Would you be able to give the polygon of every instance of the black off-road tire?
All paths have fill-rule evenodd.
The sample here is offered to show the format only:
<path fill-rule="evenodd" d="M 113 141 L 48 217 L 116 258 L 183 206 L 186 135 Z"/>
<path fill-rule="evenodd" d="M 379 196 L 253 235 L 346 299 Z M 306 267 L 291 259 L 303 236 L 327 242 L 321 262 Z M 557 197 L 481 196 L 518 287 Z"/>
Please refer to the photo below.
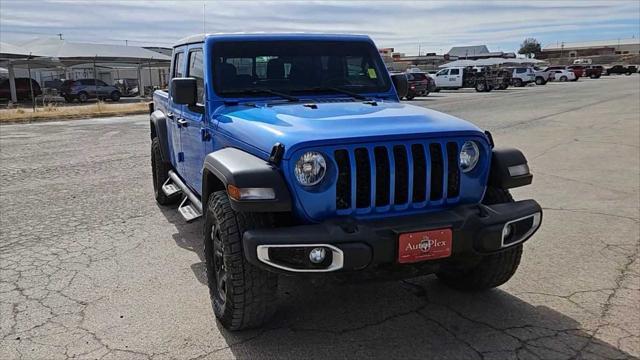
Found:
<path fill-rule="evenodd" d="M 482 257 L 478 263 L 471 267 L 456 266 L 452 265 L 443 269 L 437 274 L 438 278 L 448 286 L 463 291 L 482 291 L 497 287 L 507 282 L 515 273 L 520 263 L 523 247 L 521 243 L 506 250 L 496 253 L 488 255 Z M 514 201 L 510 193 L 506 190 L 488 187 L 483 203 L 487 205 L 510 202 Z"/>
<path fill-rule="evenodd" d="M 408 95 L 404 98 L 409 101 L 410 101 L 414 99 L 415 97 L 415 95 Z"/>
<path fill-rule="evenodd" d="M 523 87 L 524 85 L 523 81 L 522 80 L 517 78 L 518 79 L 514 79 L 513 82 L 515 87 Z"/>
<path fill-rule="evenodd" d="M 567 76 L 561 76 L 559 79 L 560 82 L 566 82 L 568 80 Z"/>
<path fill-rule="evenodd" d="M 162 160 L 161 150 L 161 146 L 158 138 L 156 137 L 152 140 L 151 149 L 151 159 L 154 193 L 156 201 L 161 205 L 171 205 L 176 203 L 181 199 L 180 193 L 168 197 L 162 190 L 162 185 L 166 182 L 169 177 L 168 172 L 172 168 L 170 164 Z"/>
<path fill-rule="evenodd" d="M 246 261 L 243 253 L 242 236 L 246 230 L 273 226 L 273 217 L 266 213 L 248 213 L 236 212 L 231 208 L 228 197 L 225 191 L 218 191 L 211 195 L 208 201 L 205 218 L 204 237 L 204 249 L 206 261 L 208 283 L 213 309 L 216 317 L 227 330 L 239 330 L 258 327 L 268 321 L 275 311 L 277 288 L 277 275 L 256 267 Z M 225 286 L 223 293 L 218 286 L 217 266 L 221 266 L 216 259 L 223 259 L 224 271 Z M 216 241 L 223 254 L 217 253 Z"/>
<path fill-rule="evenodd" d="M 110 99 L 114 102 L 118 102 L 120 99 L 121 95 L 119 91 L 113 91 L 110 95 Z"/>
<path fill-rule="evenodd" d="M 546 83 L 545 79 L 543 77 L 539 76 L 540 77 L 536 77 L 535 81 L 536 85 L 545 85 Z"/>

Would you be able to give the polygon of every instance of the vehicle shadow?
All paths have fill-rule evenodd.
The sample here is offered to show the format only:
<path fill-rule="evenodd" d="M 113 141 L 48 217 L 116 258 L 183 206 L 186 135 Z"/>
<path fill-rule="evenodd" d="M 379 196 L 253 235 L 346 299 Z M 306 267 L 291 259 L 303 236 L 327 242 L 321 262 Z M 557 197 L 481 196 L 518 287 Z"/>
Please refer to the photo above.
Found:
<path fill-rule="evenodd" d="M 168 221 L 175 226 L 176 232 L 171 235 L 173 239 L 180 248 L 196 253 L 200 261 L 191 265 L 191 269 L 199 282 L 207 286 L 206 267 L 202 241 L 202 230 L 203 224 L 202 220 L 197 220 L 188 224 L 178 212 L 176 207 L 166 207 L 158 205 L 158 208 Z"/>
<path fill-rule="evenodd" d="M 232 356 L 238 359 L 334 359 L 338 358 L 415 359 L 503 359 L 635 358 L 612 345 L 595 337 L 592 331 L 584 329 L 578 321 L 549 307 L 531 304 L 518 297 L 499 289 L 480 293 L 465 293 L 453 290 L 443 285 L 432 275 L 403 281 L 347 283 L 325 278 L 300 278 L 282 276 L 279 282 L 277 310 L 272 320 L 263 328 L 230 333 L 218 323 L 212 325 L 217 327 L 228 345 L 226 358 Z M 207 284 L 202 245 L 202 220 L 187 224 L 173 208 L 160 208 L 163 214 L 177 228 L 173 238 L 179 247 L 196 253 L 201 261 L 190 266 L 196 278 L 202 284 Z M 217 350 L 215 356 L 226 357 Z"/>

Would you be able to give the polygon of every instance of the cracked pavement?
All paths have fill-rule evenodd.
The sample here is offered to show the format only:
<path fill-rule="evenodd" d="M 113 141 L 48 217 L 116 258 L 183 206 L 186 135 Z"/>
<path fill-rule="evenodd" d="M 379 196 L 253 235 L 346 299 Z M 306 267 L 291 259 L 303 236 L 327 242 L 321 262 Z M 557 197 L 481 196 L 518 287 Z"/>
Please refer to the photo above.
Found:
<path fill-rule="evenodd" d="M 512 192 L 517 199 L 536 198 L 546 210 L 542 228 L 525 246 L 521 267 L 511 281 L 496 290 L 477 294 L 461 293 L 444 287 L 432 276 L 400 281 L 354 284 L 284 278 L 279 286 L 279 309 L 271 323 L 261 329 L 229 334 L 214 321 L 206 285 L 199 223 L 185 224 L 175 209 L 158 207 L 152 197 L 147 116 L 0 126 L 0 359 L 301 359 L 369 358 L 444 359 L 623 359 L 640 357 L 639 173 L 640 169 L 640 76 L 633 75 L 488 93 L 442 92 L 412 102 L 459 116 L 492 131 L 498 146 L 517 146 L 525 152 L 535 175 L 533 185 Z"/>

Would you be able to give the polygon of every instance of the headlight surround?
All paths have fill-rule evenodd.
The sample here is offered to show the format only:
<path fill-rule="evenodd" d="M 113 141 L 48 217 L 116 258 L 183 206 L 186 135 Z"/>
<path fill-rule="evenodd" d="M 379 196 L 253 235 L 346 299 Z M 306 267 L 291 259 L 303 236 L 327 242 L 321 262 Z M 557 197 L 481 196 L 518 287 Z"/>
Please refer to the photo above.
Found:
<path fill-rule="evenodd" d="M 294 170 L 297 181 L 304 186 L 314 186 L 321 182 L 325 175 L 327 167 L 325 158 L 320 152 L 310 151 L 303 154 L 296 163 Z"/>
<path fill-rule="evenodd" d="M 474 169 L 478 162 L 480 157 L 480 151 L 478 145 L 473 141 L 466 141 L 463 145 L 461 149 L 459 157 L 460 167 L 463 172 L 468 172 Z"/>

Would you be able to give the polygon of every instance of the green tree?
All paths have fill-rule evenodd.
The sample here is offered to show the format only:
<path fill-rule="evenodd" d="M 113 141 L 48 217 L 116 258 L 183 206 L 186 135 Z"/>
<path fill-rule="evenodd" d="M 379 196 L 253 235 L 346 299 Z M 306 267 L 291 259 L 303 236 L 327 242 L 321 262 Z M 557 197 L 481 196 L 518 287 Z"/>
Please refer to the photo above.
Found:
<path fill-rule="evenodd" d="M 528 58 L 532 58 L 535 54 L 537 54 L 541 52 L 541 44 L 534 38 L 527 38 L 522 43 L 518 52 L 520 54 L 526 55 Z"/>

